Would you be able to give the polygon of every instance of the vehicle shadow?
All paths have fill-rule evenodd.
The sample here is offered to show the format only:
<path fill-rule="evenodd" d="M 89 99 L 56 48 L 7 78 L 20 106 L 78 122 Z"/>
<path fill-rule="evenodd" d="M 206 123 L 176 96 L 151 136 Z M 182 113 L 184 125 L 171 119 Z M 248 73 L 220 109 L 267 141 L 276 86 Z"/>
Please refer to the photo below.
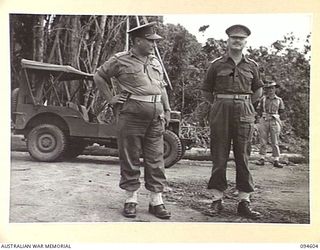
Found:
<path fill-rule="evenodd" d="M 82 155 L 76 158 L 65 160 L 63 160 L 63 162 L 78 163 L 84 163 L 97 164 L 101 164 L 103 165 L 108 164 L 113 165 L 117 165 L 119 164 L 119 160 L 117 157 L 113 157 L 105 156 L 106 157 L 100 156 L 90 156 Z"/>
<path fill-rule="evenodd" d="M 70 159 L 62 159 L 54 163 L 85 163 L 101 165 L 107 165 L 105 164 L 112 165 L 117 165 L 119 164 L 119 160 L 117 157 L 105 156 L 82 155 L 81 155 L 76 158 Z M 22 161 L 39 163 L 41 162 L 36 160 L 35 160 L 28 154 L 30 153 L 24 152 L 12 151 L 11 154 L 11 162 L 14 158 L 14 161 Z M 45 164 L 47 162 L 42 162 L 40 163 Z"/>

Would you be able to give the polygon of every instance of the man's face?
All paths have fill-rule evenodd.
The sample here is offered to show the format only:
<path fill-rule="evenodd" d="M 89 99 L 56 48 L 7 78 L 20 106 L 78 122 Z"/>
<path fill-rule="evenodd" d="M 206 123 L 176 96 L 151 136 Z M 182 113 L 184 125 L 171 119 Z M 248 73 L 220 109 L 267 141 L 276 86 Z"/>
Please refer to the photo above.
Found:
<path fill-rule="evenodd" d="M 138 38 L 136 44 L 137 48 L 142 56 L 147 56 L 154 53 L 155 42 L 154 40 L 150 40 L 145 38 Z"/>
<path fill-rule="evenodd" d="M 271 96 L 273 96 L 275 94 L 276 90 L 275 86 L 271 86 L 273 87 L 264 88 L 266 89 L 264 90 L 266 94 L 266 95 Z"/>
<path fill-rule="evenodd" d="M 232 50 L 237 50 L 242 51 L 244 48 L 247 42 L 246 37 L 232 36 L 230 36 L 228 40 L 228 47 Z"/>

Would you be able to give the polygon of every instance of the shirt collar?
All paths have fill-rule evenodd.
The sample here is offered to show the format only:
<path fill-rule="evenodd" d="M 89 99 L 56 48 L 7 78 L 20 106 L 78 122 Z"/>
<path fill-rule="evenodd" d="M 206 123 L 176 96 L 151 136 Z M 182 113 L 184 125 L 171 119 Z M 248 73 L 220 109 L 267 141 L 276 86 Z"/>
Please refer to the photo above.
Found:
<path fill-rule="evenodd" d="M 243 55 L 243 60 L 248 63 L 249 63 L 249 61 L 247 57 L 248 56 Z"/>
<path fill-rule="evenodd" d="M 132 50 L 129 50 L 128 52 L 130 56 L 135 58 L 140 62 L 143 64 L 147 63 L 145 62 L 139 58 L 136 54 L 134 54 Z M 151 60 L 150 59 L 150 54 L 147 58 L 147 61 Z"/>
<path fill-rule="evenodd" d="M 222 58 L 223 62 L 227 62 L 229 58 L 232 58 L 227 54 L 229 53 L 225 53 Z M 248 58 L 244 55 L 242 55 L 242 57 L 241 62 L 243 59 L 246 63 L 250 63 L 249 62 Z"/>
<path fill-rule="evenodd" d="M 276 99 L 277 97 L 276 93 L 273 97 L 266 96 L 267 99 Z"/>

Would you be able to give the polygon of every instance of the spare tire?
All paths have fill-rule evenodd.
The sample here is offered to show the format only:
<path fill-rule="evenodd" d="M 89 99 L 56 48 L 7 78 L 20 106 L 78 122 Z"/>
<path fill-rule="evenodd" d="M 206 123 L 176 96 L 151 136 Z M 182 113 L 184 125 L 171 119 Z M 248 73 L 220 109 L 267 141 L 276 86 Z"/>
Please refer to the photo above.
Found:
<path fill-rule="evenodd" d="M 20 88 L 16 88 L 12 91 L 11 96 L 11 118 L 13 122 L 14 124 L 15 122 L 16 116 L 15 114 L 17 106 L 18 101 L 19 89 Z"/>
<path fill-rule="evenodd" d="M 169 130 L 164 131 L 164 156 L 165 168 L 169 168 L 171 167 L 181 159 L 183 155 L 183 146 L 181 141 L 179 137 L 173 132 Z"/>

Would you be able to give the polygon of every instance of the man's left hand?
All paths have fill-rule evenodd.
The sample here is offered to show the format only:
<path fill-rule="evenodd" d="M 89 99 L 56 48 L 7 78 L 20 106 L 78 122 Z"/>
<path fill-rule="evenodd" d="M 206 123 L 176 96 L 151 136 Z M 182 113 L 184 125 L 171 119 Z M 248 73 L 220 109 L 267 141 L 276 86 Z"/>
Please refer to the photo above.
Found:
<path fill-rule="evenodd" d="M 170 122 L 170 111 L 168 110 L 169 111 L 165 111 L 164 114 L 165 123 L 166 127 L 168 127 Z"/>

